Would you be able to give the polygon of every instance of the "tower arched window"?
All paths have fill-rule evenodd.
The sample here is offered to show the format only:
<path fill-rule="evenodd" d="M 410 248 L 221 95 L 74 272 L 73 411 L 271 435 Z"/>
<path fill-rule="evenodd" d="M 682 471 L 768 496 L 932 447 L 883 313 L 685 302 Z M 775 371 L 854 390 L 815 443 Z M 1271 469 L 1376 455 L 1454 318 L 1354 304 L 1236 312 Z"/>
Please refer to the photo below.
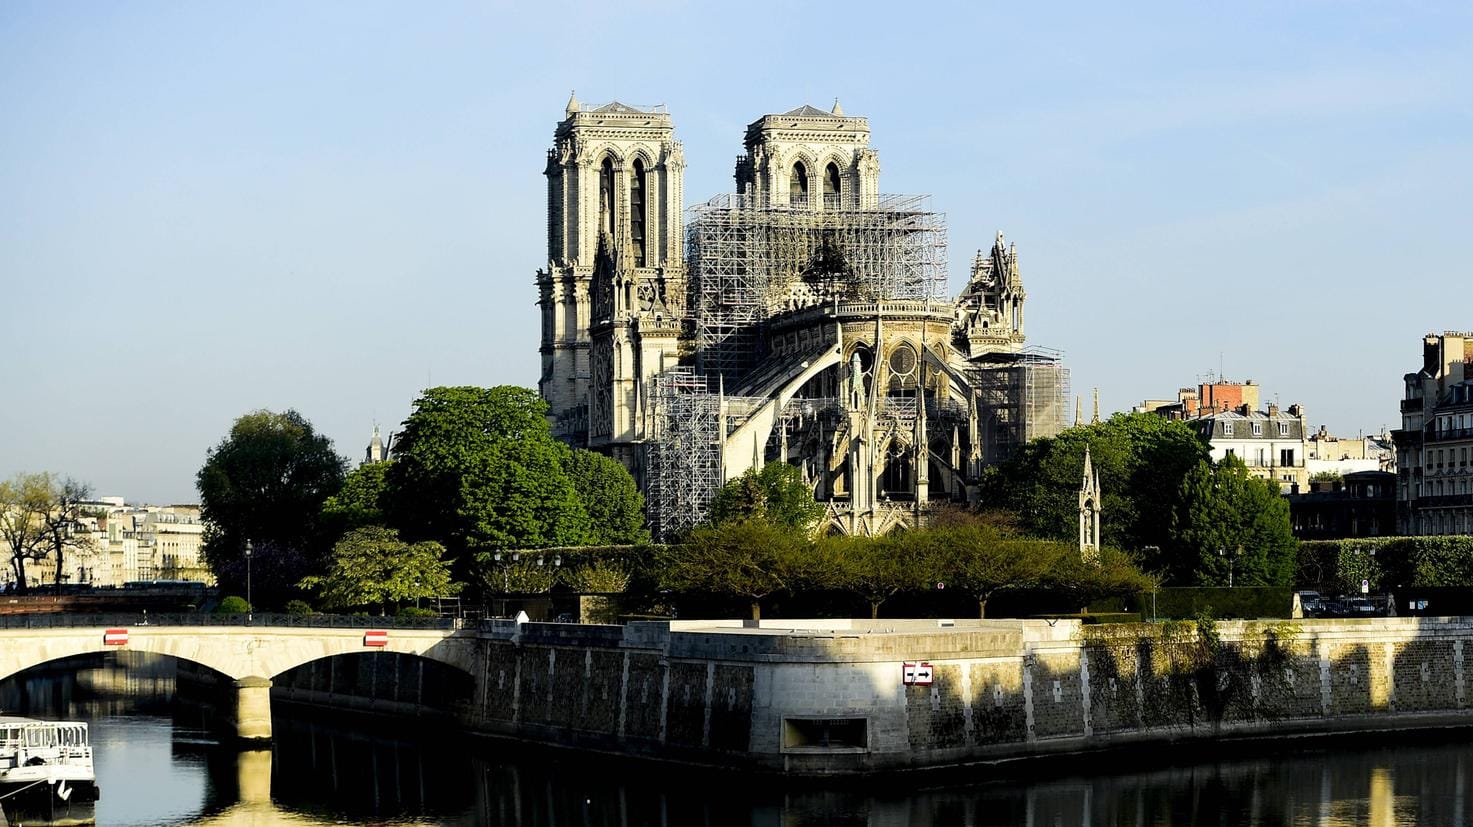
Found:
<path fill-rule="evenodd" d="M 839 199 L 841 187 L 840 171 L 835 163 L 831 162 L 826 166 L 824 180 L 824 207 L 829 208 L 837 208 L 839 204 Z"/>
<path fill-rule="evenodd" d="M 808 202 L 809 185 L 807 172 L 803 163 L 800 161 L 795 163 L 790 178 L 790 203 L 795 206 L 806 206 Z"/>
<path fill-rule="evenodd" d="M 642 160 L 636 159 L 633 165 L 633 175 L 630 182 L 630 201 L 631 215 L 630 226 L 633 251 L 636 267 L 646 267 L 645 225 L 646 221 L 646 172 Z"/>
<path fill-rule="evenodd" d="M 613 231 L 614 201 L 614 176 L 612 159 L 606 156 L 601 164 L 599 179 L 599 224 L 600 232 L 612 235 Z"/>

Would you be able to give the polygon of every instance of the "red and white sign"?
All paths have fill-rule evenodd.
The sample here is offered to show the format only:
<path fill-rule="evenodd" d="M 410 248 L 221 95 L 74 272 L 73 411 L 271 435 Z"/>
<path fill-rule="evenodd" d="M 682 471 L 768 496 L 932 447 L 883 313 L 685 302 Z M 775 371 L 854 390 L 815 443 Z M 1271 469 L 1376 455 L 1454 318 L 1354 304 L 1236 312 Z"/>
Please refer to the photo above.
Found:
<path fill-rule="evenodd" d="M 364 633 L 363 644 L 366 647 L 383 647 L 387 645 L 388 639 L 388 632 L 385 630 L 369 630 Z"/>
<path fill-rule="evenodd" d="M 925 662 L 904 662 L 903 667 L 903 684 L 908 686 L 912 685 L 927 686 L 932 685 L 934 678 L 934 670 L 932 664 Z"/>
<path fill-rule="evenodd" d="M 112 646 L 122 646 L 128 644 L 128 630 L 125 628 L 121 629 L 106 629 L 104 635 L 104 644 Z"/>

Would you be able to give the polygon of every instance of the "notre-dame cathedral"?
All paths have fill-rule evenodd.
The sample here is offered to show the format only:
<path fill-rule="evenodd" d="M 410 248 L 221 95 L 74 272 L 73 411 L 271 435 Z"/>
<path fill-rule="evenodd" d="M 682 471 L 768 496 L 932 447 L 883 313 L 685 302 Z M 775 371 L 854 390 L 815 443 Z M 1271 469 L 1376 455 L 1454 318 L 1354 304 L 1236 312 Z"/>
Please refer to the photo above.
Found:
<path fill-rule="evenodd" d="M 968 502 L 984 465 L 1005 459 L 1027 439 L 1058 432 L 1065 424 L 1068 374 L 1055 353 L 1024 346 L 1024 299 L 1016 249 L 998 234 L 988 253 L 977 252 L 965 290 L 947 298 L 947 228 L 923 197 L 880 194 L 878 153 L 869 146 L 868 119 L 808 106 L 759 118 L 748 126 L 735 169 L 736 191 L 684 210 L 684 155 L 665 107 L 585 106 L 570 98 L 547 158 L 548 265 L 537 274 L 542 323 L 540 387 L 559 439 L 608 453 L 630 467 L 644 492 L 655 537 L 669 537 L 701 520 L 721 483 L 770 462 L 796 465 L 828 511 L 829 531 L 874 534 L 921 523 L 937 502 Z"/>

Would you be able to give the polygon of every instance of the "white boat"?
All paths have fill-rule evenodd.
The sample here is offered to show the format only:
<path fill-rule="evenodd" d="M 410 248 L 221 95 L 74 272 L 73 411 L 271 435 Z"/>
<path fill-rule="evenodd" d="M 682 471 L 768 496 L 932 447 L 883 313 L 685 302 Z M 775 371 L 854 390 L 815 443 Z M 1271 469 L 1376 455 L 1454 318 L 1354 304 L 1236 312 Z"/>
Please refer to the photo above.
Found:
<path fill-rule="evenodd" d="M 27 718 L 0 716 L 0 810 L 11 824 L 77 825 L 94 823 L 94 809 L 99 793 L 95 780 L 92 751 L 87 724 L 78 722 L 53 722 Z"/>

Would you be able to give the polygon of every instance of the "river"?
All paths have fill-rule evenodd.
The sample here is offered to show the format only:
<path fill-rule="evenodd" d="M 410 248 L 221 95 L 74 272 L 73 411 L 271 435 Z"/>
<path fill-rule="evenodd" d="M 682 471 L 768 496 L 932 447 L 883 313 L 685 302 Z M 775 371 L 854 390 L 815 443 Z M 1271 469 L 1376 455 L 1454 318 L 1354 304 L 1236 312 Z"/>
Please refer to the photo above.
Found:
<path fill-rule="evenodd" d="M 87 662 L 0 682 L 0 705 L 8 712 L 87 721 L 91 726 L 101 798 L 96 823 L 110 827 L 158 827 L 162 825 L 527 825 L 531 827 L 602 825 L 789 827 L 981 827 L 985 825 L 1399 825 L 1468 823 L 1473 782 L 1473 747 L 1456 744 L 1314 748 L 1280 756 L 1131 769 L 1103 756 L 1097 772 L 1002 783 L 980 781 L 923 789 L 892 784 L 789 788 L 732 774 L 688 774 L 608 759 L 569 759 L 445 731 L 278 707 L 272 750 L 239 753 L 221 735 L 219 716 L 210 705 L 177 690 L 167 666 Z"/>

